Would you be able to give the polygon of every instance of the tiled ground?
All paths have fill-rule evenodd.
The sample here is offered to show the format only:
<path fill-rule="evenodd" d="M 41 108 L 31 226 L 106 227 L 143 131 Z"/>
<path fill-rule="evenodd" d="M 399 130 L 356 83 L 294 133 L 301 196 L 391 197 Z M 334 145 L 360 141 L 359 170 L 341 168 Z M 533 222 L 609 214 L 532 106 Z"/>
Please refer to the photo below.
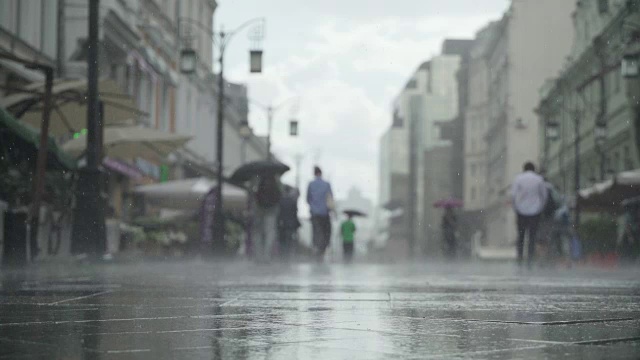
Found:
<path fill-rule="evenodd" d="M 408 359 L 441 358 L 506 359 L 519 358 L 568 358 L 585 359 L 640 358 L 640 271 L 636 269 L 612 271 L 582 269 L 520 273 L 509 265 L 287 265 L 258 266 L 250 263 L 216 264 L 194 262 L 164 264 L 154 263 L 134 264 L 43 266 L 25 271 L 3 272 L 0 276 L 0 358 L 87 359 L 101 358 L 198 359 L 224 358 L 321 359 Z"/>

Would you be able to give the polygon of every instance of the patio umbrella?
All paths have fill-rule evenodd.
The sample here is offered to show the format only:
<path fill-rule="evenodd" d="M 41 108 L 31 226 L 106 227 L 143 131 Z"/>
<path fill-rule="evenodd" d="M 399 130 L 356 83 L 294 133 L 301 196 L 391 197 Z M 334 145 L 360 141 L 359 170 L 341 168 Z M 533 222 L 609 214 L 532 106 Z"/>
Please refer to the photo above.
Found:
<path fill-rule="evenodd" d="M 290 169 L 289 166 L 277 161 L 254 161 L 241 166 L 232 174 L 230 181 L 235 184 L 240 184 L 252 180 L 254 177 L 262 175 L 282 175 Z"/>
<path fill-rule="evenodd" d="M 134 192 L 143 195 L 146 200 L 157 206 L 165 208 L 181 210 L 198 209 L 207 194 L 217 185 L 216 181 L 204 177 L 172 181 L 161 183 L 137 186 Z M 225 209 L 231 211 L 240 212 L 246 209 L 248 196 L 245 190 L 234 185 L 226 184 L 223 188 L 223 197 Z"/>
<path fill-rule="evenodd" d="M 463 201 L 459 199 L 451 198 L 447 198 L 449 199 L 442 199 L 435 202 L 434 202 L 433 206 L 437 208 L 458 208 L 463 206 Z"/>
<path fill-rule="evenodd" d="M 129 159 L 137 157 L 149 159 L 154 159 L 163 158 L 188 142 L 192 137 L 147 128 L 128 126 L 120 127 L 108 127 L 104 129 L 103 148 L 103 155 L 115 158 Z M 86 148 L 86 135 L 80 135 L 80 136 L 67 142 L 62 146 L 63 150 L 76 156 L 82 155 Z"/>
<path fill-rule="evenodd" d="M 7 157 L 7 160 L 15 164 L 23 160 L 31 161 L 34 165 L 40 143 L 39 142 L 40 133 L 39 129 L 35 129 L 28 125 L 22 123 L 14 118 L 4 109 L 0 108 L 0 149 L 0 153 Z M 75 168 L 75 160 L 62 151 L 56 144 L 53 138 L 49 137 L 48 148 L 47 166 L 49 170 L 54 170 L 61 169 L 63 170 Z"/>
<path fill-rule="evenodd" d="M 358 210 L 350 209 L 346 209 L 348 210 L 344 210 L 343 213 L 349 216 L 358 217 L 367 217 L 367 214 Z"/>
<path fill-rule="evenodd" d="M 87 124 L 86 118 L 87 114 L 86 102 L 87 98 L 87 80 L 70 80 L 66 79 L 55 81 L 52 90 L 52 102 L 53 108 L 51 113 L 49 133 L 55 137 L 71 134 L 85 129 Z M 105 107 L 103 117 L 105 125 L 122 125 L 130 122 L 142 116 L 148 116 L 145 112 L 139 110 L 134 100 L 123 92 L 113 80 L 104 79 L 99 82 L 99 98 Z M 5 108 L 19 120 L 36 128 L 40 128 L 42 119 L 43 105 L 44 83 L 33 83 L 23 88 L 24 92 L 17 93 L 0 99 L 0 105 Z"/>
<path fill-rule="evenodd" d="M 595 212 L 609 212 L 613 214 L 619 213 L 623 210 L 621 205 L 624 200 L 630 198 L 640 195 L 640 169 L 622 172 L 615 175 L 613 179 L 608 180 L 595 184 L 590 187 L 580 190 L 578 200 L 581 210 Z"/>

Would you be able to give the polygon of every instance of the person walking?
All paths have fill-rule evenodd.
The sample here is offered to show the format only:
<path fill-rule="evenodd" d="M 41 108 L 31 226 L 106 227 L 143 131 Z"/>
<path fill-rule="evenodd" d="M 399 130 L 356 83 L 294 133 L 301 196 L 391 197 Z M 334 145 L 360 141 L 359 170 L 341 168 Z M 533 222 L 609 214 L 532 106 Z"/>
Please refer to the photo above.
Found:
<path fill-rule="evenodd" d="M 525 235 L 528 235 L 528 257 L 527 262 L 529 267 L 532 266 L 535 255 L 535 249 L 536 235 L 541 215 L 546 203 L 548 194 L 548 188 L 542 176 L 536 173 L 534 163 L 528 162 L 524 164 L 522 173 L 516 176 L 513 182 L 511 191 L 512 205 L 517 217 L 517 228 L 518 232 L 517 247 L 517 258 L 519 266 L 523 265 Z"/>
<path fill-rule="evenodd" d="M 455 259 L 457 254 L 457 240 L 456 236 L 457 226 L 457 218 L 453 208 L 449 207 L 445 209 L 445 213 L 442 220 L 442 226 L 441 224 L 444 240 L 445 252 L 446 256 L 450 259 Z"/>
<path fill-rule="evenodd" d="M 333 196 L 331 185 L 322 178 L 322 170 L 316 166 L 314 172 L 315 179 L 309 183 L 307 191 L 307 202 L 310 208 L 312 226 L 313 230 L 312 242 L 315 249 L 317 260 L 322 261 L 326 249 L 329 244 L 331 235 L 331 222 L 330 215 L 332 210 Z"/>
<path fill-rule="evenodd" d="M 258 185 L 255 196 L 255 205 L 254 240 L 255 258 L 257 262 L 266 263 L 270 261 L 277 235 L 277 226 L 279 205 L 281 197 L 281 192 L 279 182 L 275 174 L 267 174 L 259 177 Z"/>
<path fill-rule="evenodd" d="M 286 184 L 284 187 L 284 193 L 280 201 L 279 208 L 278 223 L 278 227 L 280 255 L 283 260 L 289 260 L 294 247 L 295 247 L 296 233 L 301 225 L 298 216 L 298 204 L 299 193 L 297 189 Z"/>
<path fill-rule="evenodd" d="M 353 220 L 353 214 L 349 213 L 348 212 L 346 220 L 342 222 L 341 227 L 341 232 L 343 243 L 343 250 L 345 262 L 349 263 L 352 261 L 354 252 L 354 240 L 355 236 L 356 228 L 355 224 Z"/>

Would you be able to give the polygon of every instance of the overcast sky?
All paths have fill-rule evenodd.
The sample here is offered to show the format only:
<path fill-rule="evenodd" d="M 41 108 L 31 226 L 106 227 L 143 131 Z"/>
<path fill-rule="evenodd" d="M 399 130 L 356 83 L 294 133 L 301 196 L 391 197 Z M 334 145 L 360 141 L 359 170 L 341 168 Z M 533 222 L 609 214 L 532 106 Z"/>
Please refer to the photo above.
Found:
<path fill-rule="evenodd" d="M 273 136 L 274 152 L 294 169 L 284 177 L 285 182 L 293 184 L 295 179 L 294 154 L 304 154 L 301 179 L 304 186 L 311 178 L 311 168 L 317 161 L 331 181 L 337 198 L 343 198 L 352 186 L 360 188 L 365 195 L 375 201 L 377 197 L 378 176 L 378 146 L 380 137 L 391 122 L 391 103 L 415 68 L 423 61 L 439 53 L 444 38 L 472 38 L 476 31 L 489 21 L 498 19 L 508 6 L 509 0 L 228 0 L 218 0 L 219 5 L 214 18 L 215 26 L 230 30 L 250 18 L 266 17 L 266 36 L 262 45 L 264 52 L 264 74 L 248 74 L 248 32 L 238 34 L 227 50 L 226 65 L 228 80 L 248 84 L 250 98 L 263 103 L 278 103 L 293 96 L 300 96 L 299 103 L 293 101 L 277 113 Z M 251 107 L 250 123 L 258 135 L 266 134 L 266 120 L 264 113 Z M 301 135 L 297 138 L 288 137 L 288 119 L 293 116 L 299 118 Z"/>

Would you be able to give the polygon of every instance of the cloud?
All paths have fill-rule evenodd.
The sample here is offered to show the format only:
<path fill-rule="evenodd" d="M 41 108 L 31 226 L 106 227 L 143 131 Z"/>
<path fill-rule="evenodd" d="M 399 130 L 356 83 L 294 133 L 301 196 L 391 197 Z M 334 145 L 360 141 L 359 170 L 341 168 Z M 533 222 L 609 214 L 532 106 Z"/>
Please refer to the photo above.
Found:
<path fill-rule="evenodd" d="M 285 161 L 293 165 L 293 154 L 305 155 L 301 176 L 303 185 L 311 178 L 311 166 L 318 161 L 334 184 L 334 190 L 338 196 L 345 195 L 352 186 L 357 186 L 371 199 L 377 199 L 379 137 L 391 122 L 390 104 L 407 79 L 419 64 L 440 51 L 442 40 L 446 37 L 471 37 L 484 24 L 496 16 L 454 13 L 449 15 L 415 16 L 409 19 L 398 16 L 387 16 L 368 21 L 364 19 L 347 20 L 337 17 L 325 17 L 321 23 L 306 32 L 310 35 L 305 43 L 292 45 L 288 54 L 275 63 L 267 64 L 263 75 L 255 77 L 246 75 L 246 64 L 231 67 L 230 79 L 247 83 L 251 97 L 266 103 L 276 103 L 295 95 L 301 96 L 299 112 L 284 107 L 277 115 L 273 130 L 274 152 Z M 263 135 L 266 131 L 265 114 L 253 108 L 249 119 L 256 132 Z M 297 139 L 288 137 L 288 119 L 295 115 L 300 121 L 301 136 Z M 285 176 L 285 181 L 293 183 L 296 174 L 292 171 Z"/>

